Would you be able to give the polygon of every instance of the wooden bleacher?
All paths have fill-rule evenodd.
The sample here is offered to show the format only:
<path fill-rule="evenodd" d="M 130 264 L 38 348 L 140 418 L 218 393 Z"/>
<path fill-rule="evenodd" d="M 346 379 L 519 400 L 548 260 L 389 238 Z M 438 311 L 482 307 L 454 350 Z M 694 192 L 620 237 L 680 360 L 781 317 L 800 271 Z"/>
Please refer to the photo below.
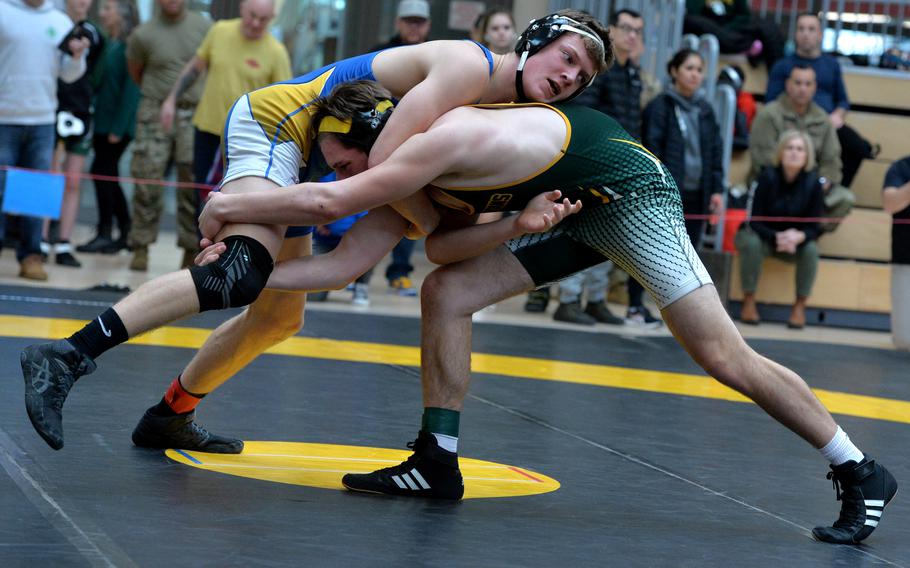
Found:
<path fill-rule="evenodd" d="M 845 66 L 844 71 L 845 84 L 852 104 L 883 108 L 885 112 L 850 111 L 847 122 L 871 142 L 881 144 L 882 150 L 877 159 L 864 161 L 852 185 L 857 200 L 855 208 L 838 230 L 819 239 L 819 245 L 822 256 L 817 279 L 809 304 L 810 308 L 829 309 L 886 314 L 890 313 L 890 215 L 882 210 L 881 191 L 885 173 L 893 161 L 910 154 L 910 116 L 888 113 L 887 109 L 910 110 L 910 73 L 883 73 L 878 70 Z M 763 274 L 756 294 L 760 303 L 790 305 L 795 297 L 795 266 L 769 258 L 763 266 Z M 722 57 L 721 65 L 727 62 L 739 64 L 746 72 L 745 89 L 749 92 L 764 95 L 767 82 L 767 71 L 764 66 L 752 69 L 738 57 Z M 729 174 L 731 184 L 744 183 L 750 167 L 748 152 L 741 152 L 733 156 Z M 738 262 L 734 260 L 734 274 L 731 280 L 730 300 L 742 300 Z"/>
<path fill-rule="evenodd" d="M 891 310 L 890 299 L 890 265 L 850 260 L 837 260 L 825 259 L 820 263 L 815 285 L 808 306 L 812 308 L 889 314 Z M 795 298 L 795 266 L 770 257 L 764 263 L 756 295 L 758 303 L 782 305 L 791 305 Z M 741 301 L 743 296 L 740 282 L 738 258 L 734 258 L 729 299 Z"/>

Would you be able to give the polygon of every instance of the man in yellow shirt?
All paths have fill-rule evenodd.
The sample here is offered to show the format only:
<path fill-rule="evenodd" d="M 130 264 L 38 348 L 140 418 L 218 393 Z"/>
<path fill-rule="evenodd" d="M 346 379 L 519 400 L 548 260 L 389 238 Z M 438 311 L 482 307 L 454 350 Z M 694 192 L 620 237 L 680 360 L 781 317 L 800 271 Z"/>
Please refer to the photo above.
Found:
<path fill-rule="evenodd" d="M 194 128 L 193 153 L 193 177 L 195 183 L 207 183 L 210 172 L 220 155 L 221 137 L 227 115 L 232 105 L 241 95 L 267 85 L 291 79 L 290 58 L 284 45 L 268 32 L 268 27 L 275 14 L 273 0 L 243 0 L 240 5 L 240 18 L 218 21 L 209 30 L 196 53 L 183 68 L 168 96 L 161 105 L 160 118 L 162 128 L 166 131 L 172 130 L 178 102 L 183 93 L 190 89 L 199 77 L 207 71 L 203 91 L 192 121 Z"/>

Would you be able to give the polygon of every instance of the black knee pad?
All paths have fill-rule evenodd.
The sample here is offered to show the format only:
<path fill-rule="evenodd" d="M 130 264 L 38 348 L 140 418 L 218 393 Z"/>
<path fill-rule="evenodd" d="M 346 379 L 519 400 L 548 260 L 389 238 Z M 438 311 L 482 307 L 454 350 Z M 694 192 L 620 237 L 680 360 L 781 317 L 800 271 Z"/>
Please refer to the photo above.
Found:
<path fill-rule="evenodd" d="M 216 262 L 203 266 L 194 266 L 189 269 L 197 291 L 201 311 L 221 309 L 245 306 L 255 301 L 265 286 L 274 266 L 272 259 L 266 248 L 259 242 L 249 237 L 234 235 L 224 239 L 227 249 Z"/>

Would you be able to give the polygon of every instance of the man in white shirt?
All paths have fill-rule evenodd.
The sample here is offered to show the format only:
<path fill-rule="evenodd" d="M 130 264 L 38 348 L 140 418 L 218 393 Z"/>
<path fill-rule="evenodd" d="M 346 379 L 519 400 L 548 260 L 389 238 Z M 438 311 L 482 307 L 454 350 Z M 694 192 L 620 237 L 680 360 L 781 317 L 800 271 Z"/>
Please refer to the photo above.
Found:
<path fill-rule="evenodd" d="M 57 105 L 57 78 L 71 83 L 82 76 L 86 69 L 85 54 L 89 40 L 78 33 L 69 17 L 54 7 L 52 0 L 0 0 L 0 167 L 19 167 L 45 171 L 50 170 L 55 140 L 55 120 Z M 35 280 L 47 280 L 40 253 L 42 218 L 22 216 L 17 258 L 21 266 L 19 277 Z M 0 238 L 4 235 L 5 217 L 0 214 Z"/>

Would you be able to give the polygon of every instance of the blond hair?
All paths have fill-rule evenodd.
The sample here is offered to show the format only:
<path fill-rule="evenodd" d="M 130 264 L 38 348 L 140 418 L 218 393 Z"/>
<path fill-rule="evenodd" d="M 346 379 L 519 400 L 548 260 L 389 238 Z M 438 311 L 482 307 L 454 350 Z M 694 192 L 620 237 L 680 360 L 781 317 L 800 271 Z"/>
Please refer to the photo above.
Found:
<path fill-rule="evenodd" d="M 806 132 L 794 129 L 790 129 L 783 132 L 779 138 L 774 160 L 774 164 L 777 168 L 780 166 L 784 149 L 787 144 L 795 138 L 799 138 L 803 140 L 807 155 L 806 163 L 803 168 L 803 171 L 811 171 L 815 169 L 816 165 L 816 159 L 814 145 L 811 139 Z"/>

